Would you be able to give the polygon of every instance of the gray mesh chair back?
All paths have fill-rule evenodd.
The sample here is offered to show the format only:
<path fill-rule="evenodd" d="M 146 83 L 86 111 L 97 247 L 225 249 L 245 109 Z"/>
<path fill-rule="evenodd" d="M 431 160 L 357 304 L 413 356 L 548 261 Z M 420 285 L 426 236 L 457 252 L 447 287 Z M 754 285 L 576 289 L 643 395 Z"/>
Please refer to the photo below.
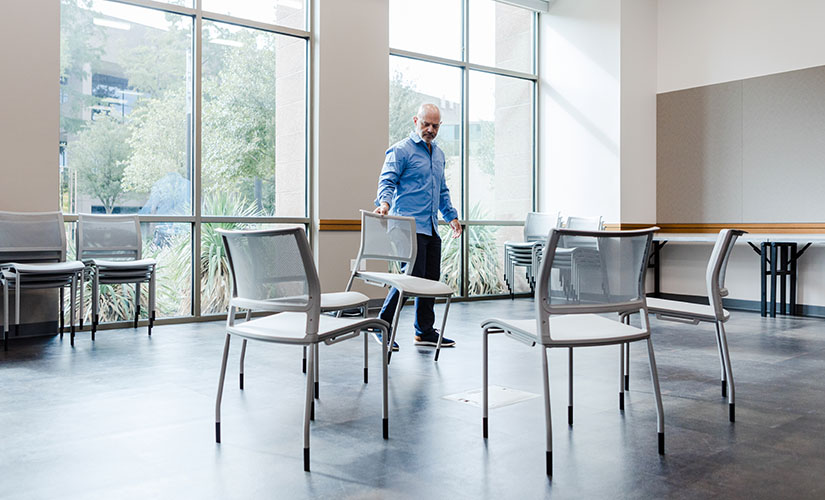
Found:
<path fill-rule="evenodd" d="M 529 212 L 526 217 L 524 229 L 524 239 L 526 242 L 539 241 L 545 241 L 550 230 L 559 226 L 559 213 L 553 213 L 555 214 L 536 212 Z"/>
<path fill-rule="evenodd" d="M 317 333 L 320 310 L 320 284 L 303 227 L 285 229 L 252 231 L 235 231 L 219 230 L 223 240 L 232 276 L 232 295 L 230 306 L 275 312 L 291 311 L 307 313 L 307 335 Z"/>
<path fill-rule="evenodd" d="M 66 255 L 66 236 L 62 212 L 52 212 L 31 213 L 23 212 L 0 212 L 0 264 L 7 262 L 64 262 Z"/>
<path fill-rule="evenodd" d="M 361 210 L 361 222 L 362 226 L 360 247 L 357 259 L 356 270 L 361 260 L 368 260 L 372 259 L 414 264 L 417 253 L 417 243 L 415 221 L 412 217 L 381 215 Z M 407 274 L 412 273 L 412 265 L 408 265 Z"/>
<path fill-rule="evenodd" d="M 606 313 L 610 312 L 625 313 L 645 311 L 644 279 L 647 267 L 647 257 L 654 230 L 630 231 L 581 231 L 566 229 L 553 229 L 550 234 L 546 250 L 545 261 L 540 270 L 537 293 L 537 313 L 542 342 L 548 345 L 554 342 L 548 319 L 550 315 L 565 314 Z M 553 263 L 557 253 L 572 253 L 573 293 L 554 276 Z M 586 258 L 577 258 L 580 253 L 586 253 Z"/>
<path fill-rule="evenodd" d="M 137 215 L 102 215 L 78 214 L 79 221 L 77 233 L 77 252 L 78 260 L 84 261 L 90 259 L 116 259 L 137 260 L 141 259 L 142 245 L 139 219 Z"/>
<path fill-rule="evenodd" d="M 604 229 L 602 217 L 586 217 L 568 216 L 565 226 L 565 229 L 588 231 L 600 231 Z M 594 243 L 594 240 L 586 238 L 577 241 L 575 236 L 568 236 L 568 238 L 572 238 L 572 241 L 565 243 L 570 247 L 574 246 L 579 247 L 587 246 Z"/>

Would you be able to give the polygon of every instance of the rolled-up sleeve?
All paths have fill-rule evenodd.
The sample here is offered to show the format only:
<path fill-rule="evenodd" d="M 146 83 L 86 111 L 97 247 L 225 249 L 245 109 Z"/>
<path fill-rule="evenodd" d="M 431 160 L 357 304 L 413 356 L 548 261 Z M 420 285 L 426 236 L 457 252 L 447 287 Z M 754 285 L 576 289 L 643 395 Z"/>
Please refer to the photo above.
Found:
<path fill-rule="evenodd" d="M 397 184 L 401 174 L 399 161 L 398 161 L 396 148 L 391 148 L 386 151 L 384 163 L 378 181 L 377 197 L 374 202 L 377 207 L 383 202 L 390 204 L 396 190 Z"/>
<path fill-rule="evenodd" d="M 457 210 L 452 206 L 449 189 L 446 184 L 446 175 L 442 176 L 439 200 L 439 209 L 445 221 L 449 222 L 458 217 Z"/>

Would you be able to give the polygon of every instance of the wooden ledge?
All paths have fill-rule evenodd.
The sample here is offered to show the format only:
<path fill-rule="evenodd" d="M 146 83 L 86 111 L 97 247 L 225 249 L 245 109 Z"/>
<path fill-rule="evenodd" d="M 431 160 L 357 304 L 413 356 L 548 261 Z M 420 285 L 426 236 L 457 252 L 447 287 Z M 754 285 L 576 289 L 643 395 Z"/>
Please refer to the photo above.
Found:
<path fill-rule="evenodd" d="M 319 222 L 319 231 L 353 231 L 360 232 L 361 228 L 361 223 L 360 219 L 321 219 Z"/>

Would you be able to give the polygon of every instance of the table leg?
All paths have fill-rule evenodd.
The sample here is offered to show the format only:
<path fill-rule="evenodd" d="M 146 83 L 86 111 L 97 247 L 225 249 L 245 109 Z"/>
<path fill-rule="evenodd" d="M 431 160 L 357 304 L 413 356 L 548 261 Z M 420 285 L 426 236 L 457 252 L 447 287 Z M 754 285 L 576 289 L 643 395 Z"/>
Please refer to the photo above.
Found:
<path fill-rule="evenodd" d="M 770 296 L 770 316 L 775 319 L 776 316 L 776 283 L 777 261 L 777 249 L 775 243 L 770 243 L 771 256 L 770 259 L 771 283 Z"/>
<path fill-rule="evenodd" d="M 767 315 L 767 288 L 766 284 L 767 276 L 767 243 L 762 241 L 760 248 L 761 248 L 760 257 L 760 274 L 761 292 L 760 313 L 763 318 Z"/>
<path fill-rule="evenodd" d="M 786 291 L 788 272 L 787 274 L 788 264 L 787 260 L 788 252 L 788 245 L 783 243 L 779 245 L 779 259 L 778 263 L 779 265 L 780 289 L 779 314 L 783 315 L 787 314 L 786 309 Z"/>
<path fill-rule="evenodd" d="M 797 315 L 796 299 L 797 277 L 797 244 L 793 243 L 791 248 L 790 271 L 790 315 Z"/>

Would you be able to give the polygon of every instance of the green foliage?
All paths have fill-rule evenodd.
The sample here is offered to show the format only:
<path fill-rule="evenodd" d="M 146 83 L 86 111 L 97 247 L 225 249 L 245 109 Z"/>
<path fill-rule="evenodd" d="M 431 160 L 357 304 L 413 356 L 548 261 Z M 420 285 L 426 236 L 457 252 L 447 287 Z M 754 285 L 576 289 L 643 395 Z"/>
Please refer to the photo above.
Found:
<path fill-rule="evenodd" d="M 98 68 L 103 51 L 102 46 L 106 38 L 105 30 L 93 23 L 93 18 L 99 14 L 92 10 L 93 0 L 61 0 L 60 21 L 61 25 L 60 52 L 61 103 L 60 124 L 62 132 L 74 132 L 83 128 L 82 110 L 98 101 L 95 97 L 85 94 L 81 90 L 81 83 L 84 78 L 91 78 L 91 73 Z"/>
<path fill-rule="evenodd" d="M 67 157 L 77 172 L 81 190 L 100 199 L 107 213 L 111 213 L 123 191 L 121 181 L 126 163 L 130 156 L 131 150 L 127 140 L 130 134 L 128 127 L 115 119 L 100 114 L 96 120 L 89 122 L 87 128 L 79 132 L 74 140 L 68 146 Z"/>
<path fill-rule="evenodd" d="M 421 97 L 412 86 L 405 84 L 403 77 L 400 73 L 395 73 L 390 80 L 389 119 L 389 144 L 391 145 L 407 137 L 414 128 L 413 119 L 422 103 Z"/>
<path fill-rule="evenodd" d="M 494 226 L 469 226 L 465 236 L 468 246 L 468 295 L 485 295 L 501 293 L 503 286 L 500 279 L 501 274 L 498 265 L 498 254 L 499 250 L 496 245 L 496 233 L 498 228 Z M 452 239 L 450 227 L 442 226 L 440 232 L 442 239 L 442 281 L 451 286 L 458 294 L 460 290 L 461 266 L 461 247 L 459 239 Z M 480 204 L 476 204 L 471 210 L 471 218 L 477 220 L 485 218 Z"/>

